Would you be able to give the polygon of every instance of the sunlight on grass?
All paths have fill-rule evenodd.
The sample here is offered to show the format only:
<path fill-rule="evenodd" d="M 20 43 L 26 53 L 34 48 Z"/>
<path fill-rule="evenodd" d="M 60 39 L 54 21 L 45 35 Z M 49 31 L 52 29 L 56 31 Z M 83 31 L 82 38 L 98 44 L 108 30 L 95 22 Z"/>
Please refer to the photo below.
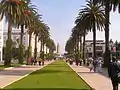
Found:
<path fill-rule="evenodd" d="M 14 83 L 11 85 L 6 87 L 5 89 L 10 90 L 91 90 L 89 86 L 80 78 L 79 77 L 64 61 L 60 60 L 58 60 L 44 68 L 35 72 L 31 74 L 27 77 L 20 80 L 15 83 Z"/>

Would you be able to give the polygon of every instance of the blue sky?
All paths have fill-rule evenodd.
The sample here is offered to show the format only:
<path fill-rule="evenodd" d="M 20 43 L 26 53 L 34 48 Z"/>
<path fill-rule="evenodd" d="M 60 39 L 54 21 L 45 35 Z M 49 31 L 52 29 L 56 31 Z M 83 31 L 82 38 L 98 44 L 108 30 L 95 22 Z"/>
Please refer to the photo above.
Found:
<path fill-rule="evenodd" d="M 51 30 L 50 31 L 51 35 L 51 39 L 52 37 L 57 45 L 57 41 L 58 43 L 59 41 L 60 47 L 61 52 L 64 52 L 64 46 L 66 42 L 69 37 L 71 32 L 71 28 L 74 26 L 74 22 L 75 18 L 77 15 L 79 8 L 86 2 L 83 0 L 32 0 L 32 3 L 37 6 L 37 7 L 39 10 L 39 11 L 43 16 L 43 20 L 50 26 Z"/>
<path fill-rule="evenodd" d="M 62 54 L 64 51 L 65 44 L 68 39 L 70 36 L 72 27 L 74 26 L 74 22 L 79 10 L 81 7 L 81 6 L 85 5 L 85 1 L 87 0 L 32 0 L 32 4 L 36 5 L 39 10 L 39 13 L 43 15 L 43 17 L 42 15 L 44 21 L 48 24 L 51 29 L 50 31 L 51 37 L 55 42 L 57 45 L 58 41 L 60 45 L 60 50 Z M 114 41 L 116 40 L 120 41 L 120 27 L 119 23 L 120 19 L 120 13 L 119 15 L 116 11 L 116 13 L 111 13 L 111 19 L 110 17 L 111 22 L 110 29 L 110 39 L 111 37 Z M 97 39 L 103 39 L 104 41 L 104 32 L 97 32 Z M 92 33 L 89 33 L 87 37 L 87 39 L 92 39 Z"/>

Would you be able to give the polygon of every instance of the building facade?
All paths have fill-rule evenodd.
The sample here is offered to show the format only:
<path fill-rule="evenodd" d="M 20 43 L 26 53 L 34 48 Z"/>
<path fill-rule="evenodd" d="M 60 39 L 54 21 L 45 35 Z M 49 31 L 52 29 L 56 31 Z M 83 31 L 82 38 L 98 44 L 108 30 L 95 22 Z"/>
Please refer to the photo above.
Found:
<path fill-rule="evenodd" d="M 0 60 L 1 62 L 3 60 L 3 56 L 2 58 L 3 54 L 3 22 L 4 21 L 0 20 Z"/>
<path fill-rule="evenodd" d="M 12 30 L 12 39 L 16 43 L 16 48 L 20 47 L 18 45 L 19 45 L 18 40 L 20 42 L 20 33 L 22 32 L 19 29 L 14 29 Z M 26 50 L 28 49 L 28 45 L 29 45 L 29 34 L 28 34 L 26 29 L 24 35 L 23 35 L 23 44 L 25 47 Z M 31 38 L 31 46 L 32 46 L 32 57 L 34 55 L 34 48 L 35 48 L 35 35 L 34 34 L 32 34 L 32 38 Z M 3 32 L 3 45 L 5 47 L 6 46 L 6 40 L 7 40 L 7 30 L 4 30 L 4 32 Z M 40 45 L 41 45 L 40 41 L 37 40 L 38 42 L 37 42 L 37 54 L 39 57 L 40 53 L 39 53 L 40 52 Z M 45 49 L 45 50 L 47 50 Z M 46 48 L 46 47 L 45 47 Z M 46 51 L 45 51 L 46 52 Z M 49 51 L 48 52 L 49 52 Z"/>
<path fill-rule="evenodd" d="M 11 37 L 13 41 L 16 45 L 16 48 L 18 48 L 18 44 L 20 43 L 20 35 L 21 31 L 18 29 L 13 29 L 12 32 L 12 37 Z M 26 31 L 23 36 L 23 44 L 25 47 L 26 50 L 28 47 L 28 43 L 29 45 L 28 40 L 29 40 L 28 33 Z M 6 47 L 6 40 L 8 39 L 7 35 L 8 33 L 7 32 L 9 31 L 5 30 L 3 32 L 3 46 Z"/>
<path fill-rule="evenodd" d="M 105 45 L 104 40 L 96 40 L 96 55 L 101 57 L 105 51 Z M 87 57 L 93 57 L 93 40 L 86 40 L 85 43 L 85 48 Z"/>

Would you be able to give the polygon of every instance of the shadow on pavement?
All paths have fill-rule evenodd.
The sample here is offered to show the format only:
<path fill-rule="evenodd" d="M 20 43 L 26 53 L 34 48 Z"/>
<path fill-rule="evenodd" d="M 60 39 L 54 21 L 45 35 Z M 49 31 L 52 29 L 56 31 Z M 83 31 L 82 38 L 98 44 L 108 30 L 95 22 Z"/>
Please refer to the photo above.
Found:
<path fill-rule="evenodd" d="M 9 75 L 18 76 L 22 76 L 32 71 L 33 70 L 4 70 L 6 71 L 2 71 L 1 70 L 0 75 Z"/>
<path fill-rule="evenodd" d="M 93 90 L 91 89 L 80 89 L 68 88 L 15 88 L 13 89 L 0 89 L 3 90 Z"/>
<path fill-rule="evenodd" d="M 81 73 L 90 74 L 94 74 L 92 73 L 97 74 L 94 72 L 76 72 L 80 74 Z"/>
<path fill-rule="evenodd" d="M 102 68 L 102 71 L 100 72 L 96 72 L 98 73 L 105 77 L 109 78 L 108 75 L 108 73 L 106 69 Z M 83 66 L 85 67 L 89 69 L 89 67 L 87 66 Z M 77 73 L 81 73 L 83 72 L 79 72 Z M 83 73 L 85 73 L 84 71 Z M 87 71 L 86 73 L 88 73 Z M 91 73 L 90 71 L 89 73 Z M 93 73 L 94 73 L 94 72 L 93 71 Z"/>

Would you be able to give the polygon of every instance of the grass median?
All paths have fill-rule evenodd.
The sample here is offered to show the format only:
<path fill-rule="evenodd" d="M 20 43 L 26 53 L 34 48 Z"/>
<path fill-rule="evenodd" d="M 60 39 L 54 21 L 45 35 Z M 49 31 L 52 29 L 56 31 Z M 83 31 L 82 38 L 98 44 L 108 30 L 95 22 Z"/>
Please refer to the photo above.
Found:
<path fill-rule="evenodd" d="M 4 88 L 4 89 L 9 90 L 91 90 L 91 89 L 77 74 L 62 60 L 58 60 L 56 61 L 40 70 L 39 70 L 20 80 Z"/>

